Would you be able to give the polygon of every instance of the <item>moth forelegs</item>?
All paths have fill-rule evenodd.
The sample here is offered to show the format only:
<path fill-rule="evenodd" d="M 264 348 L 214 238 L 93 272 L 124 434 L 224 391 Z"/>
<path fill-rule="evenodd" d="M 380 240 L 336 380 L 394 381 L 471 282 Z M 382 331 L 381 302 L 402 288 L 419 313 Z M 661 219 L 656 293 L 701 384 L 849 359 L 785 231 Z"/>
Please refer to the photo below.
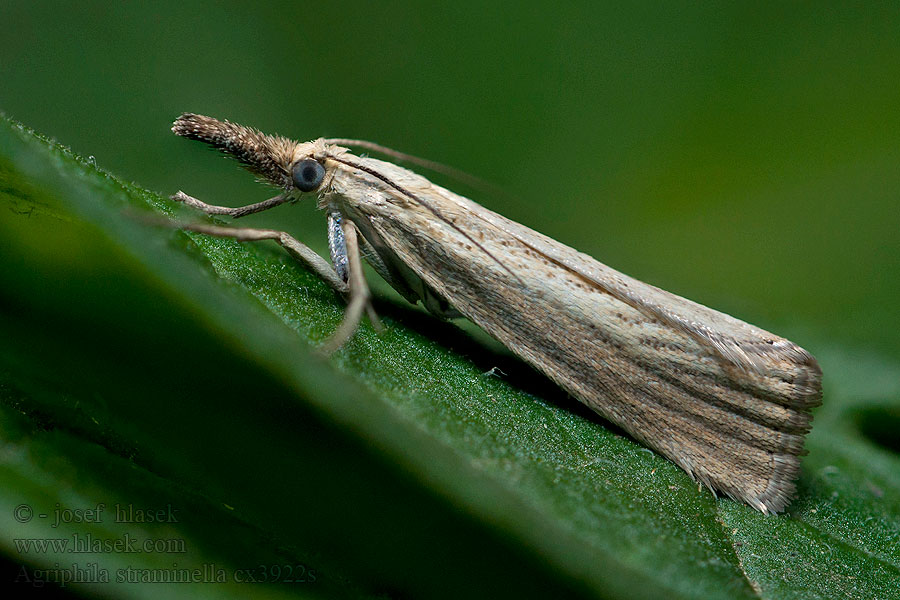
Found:
<path fill-rule="evenodd" d="M 291 198 L 289 194 L 282 194 L 261 202 L 234 208 L 212 205 L 203 202 L 180 191 L 170 197 L 173 200 L 178 201 L 212 215 L 225 215 L 237 218 L 269 209 L 289 201 Z"/>
<path fill-rule="evenodd" d="M 350 290 L 349 285 L 339 277 L 331 265 L 307 246 L 286 232 L 267 229 L 225 227 L 207 224 L 183 224 L 179 223 L 177 227 L 183 230 L 192 231 L 218 237 L 231 238 L 241 241 L 254 241 L 273 240 L 284 248 L 296 259 L 317 275 L 336 292 L 346 295 Z"/>
<path fill-rule="evenodd" d="M 307 246 L 286 232 L 268 229 L 226 227 L 208 224 L 178 224 L 180 229 L 221 237 L 233 238 L 239 241 L 252 241 L 273 240 L 284 248 L 296 259 L 317 275 L 336 292 L 349 295 L 349 300 L 343 321 L 335 333 L 323 345 L 322 349 L 327 355 L 344 344 L 357 329 L 363 313 L 367 313 L 374 327 L 380 331 L 381 324 L 371 304 L 371 294 L 364 278 L 359 250 L 359 240 L 356 228 L 352 222 L 341 219 L 339 213 L 334 212 L 328 214 L 329 242 L 333 266 Z M 270 208 L 286 201 L 287 197 L 279 196 L 263 202 L 234 209 L 207 204 L 180 191 L 171 198 L 210 214 L 224 214 L 235 218 Z"/>

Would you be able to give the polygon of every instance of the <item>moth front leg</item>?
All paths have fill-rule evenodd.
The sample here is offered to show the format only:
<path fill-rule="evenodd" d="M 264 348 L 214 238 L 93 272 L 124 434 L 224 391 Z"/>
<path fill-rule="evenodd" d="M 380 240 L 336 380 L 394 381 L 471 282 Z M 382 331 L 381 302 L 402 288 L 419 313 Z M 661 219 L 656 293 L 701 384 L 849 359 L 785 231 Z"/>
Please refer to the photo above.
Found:
<path fill-rule="evenodd" d="M 276 230 L 249 228 L 233 228 L 202 224 L 177 224 L 178 228 L 220 237 L 234 238 L 239 241 L 250 241 L 273 240 L 284 248 L 296 259 L 316 274 L 338 293 L 344 294 L 349 291 L 346 275 L 330 265 L 316 253 L 304 244 L 286 232 Z M 283 194 L 262 202 L 232 209 L 208 204 L 180 191 L 169 197 L 211 215 L 226 215 L 237 218 L 268 209 L 288 201 L 290 196 Z"/>
<path fill-rule="evenodd" d="M 357 230 L 353 223 L 342 218 L 339 212 L 331 210 L 328 214 L 328 231 L 331 265 L 307 246 L 286 232 L 268 229 L 222 227 L 208 224 L 177 224 L 180 229 L 243 241 L 273 240 L 323 280 L 335 291 L 343 295 L 350 295 L 344 319 L 336 332 L 325 343 L 321 351 L 330 354 L 344 344 L 358 327 L 363 311 L 367 313 L 375 329 L 381 331 L 381 324 L 371 304 L 371 295 L 363 275 Z M 286 201 L 284 197 L 279 196 L 263 202 L 234 209 L 207 204 L 182 192 L 178 192 L 171 198 L 210 214 L 225 214 L 235 218 L 270 208 Z"/>
<path fill-rule="evenodd" d="M 342 323 L 337 330 L 321 348 L 324 353 L 329 354 L 341 347 L 353 334 L 358 327 L 365 310 L 376 329 L 381 329 L 380 322 L 371 305 L 371 294 L 364 277 L 359 249 L 359 241 L 357 229 L 351 221 L 342 218 L 336 213 L 329 213 L 329 244 L 332 250 L 332 259 L 335 264 L 335 270 L 339 271 L 338 264 L 346 265 L 349 289 L 349 300 Z"/>
<path fill-rule="evenodd" d="M 170 197 L 170 199 L 180 202 L 211 215 L 225 215 L 237 218 L 270 209 L 291 200 L 291 195 L 284 193 L 264 201 L 257 203 L 240 207 L 233 208 L 213 205 L 208 204 L 188 195 L 182 191 L 180 191 Z"/>

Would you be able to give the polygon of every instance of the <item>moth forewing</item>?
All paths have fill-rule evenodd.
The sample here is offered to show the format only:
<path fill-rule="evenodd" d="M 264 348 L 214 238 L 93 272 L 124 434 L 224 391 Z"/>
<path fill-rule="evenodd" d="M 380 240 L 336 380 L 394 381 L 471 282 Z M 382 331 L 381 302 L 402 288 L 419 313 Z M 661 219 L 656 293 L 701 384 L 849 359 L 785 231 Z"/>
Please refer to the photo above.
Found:
<path fill-rule="evenodd" d="M 804 437 L 811 427 L 811 410 L 821 399 L 821 371 L 812 356 L 791 342 L 729 316 L 628 277 L 571 248 L 497 214 L 393 163 L 353 155 L 345 148 L 319 140 L 303 144 L 268 137 L 252 129 L 196 115 L 183 115 L 172 130 L 225 150 L 277 185 L 293 178 L 294 188 L 317 189 L 320 207 L 328 211 L 331 233 L 335 219 L 349 219 L 361 236 L 359 242 L 378 272 L 409 300 L 419 300 L 439 316 L 464 315 L 585 404 L 682 467 L 698 481 L 765 512 L 782 511 L 794 494 Z M 310 184 L 297 174 L 297 167 L 314 160 L 325 167 Z M 307 249 L 291 237 L 286 247 L 302 259 Z M 315 260 L 303 259 L 306 264 L 329 279 Z M 210 212 L 218 208 L 196 201 Z M 332 239 L 332 254 L 341 241 Z M 287 184 L 285 194 L 297 193 Z M 341 292 L 340 280 L 331 286 Z"/>
<path fill-rule="evenodd" d="M 367 173 L 356 169 L 334 177 L 333 198 L 366 236 L 389 250 L 384 260 L 400 261 L 460 312 L 587 405 L 678 464 L 699 481 L 766 512 L 783 510 L 792 496 L 805 434 L 811 427 L 810 407 L 818 403 L 820 370 L 810 355 L 790 342 L 734 318 L 623 275 L 589 257 L 388 163 L 358 157 L 359 164 L 380 172 L 428 204 L 428 208 L 395 189 L 357 181 Z"/>

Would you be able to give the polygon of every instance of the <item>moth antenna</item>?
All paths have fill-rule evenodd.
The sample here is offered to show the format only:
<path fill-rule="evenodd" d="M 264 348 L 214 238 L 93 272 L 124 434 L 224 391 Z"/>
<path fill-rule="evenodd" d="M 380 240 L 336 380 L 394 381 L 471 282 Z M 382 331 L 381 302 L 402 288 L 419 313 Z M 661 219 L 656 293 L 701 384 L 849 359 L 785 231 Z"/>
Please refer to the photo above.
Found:
<path fill-rule="evenodd" d="M 370 141 L 344 138 L 329 138 L 324 141 L 330 144 L 354 147 L 372 151 L 395 159 L 413 164 L 446 176 L 481 192 L 496 195 L 507 196 L 506 192 L 497 186 L 478 177 L 461 170 L 445 164 L 402 152 Z"/>

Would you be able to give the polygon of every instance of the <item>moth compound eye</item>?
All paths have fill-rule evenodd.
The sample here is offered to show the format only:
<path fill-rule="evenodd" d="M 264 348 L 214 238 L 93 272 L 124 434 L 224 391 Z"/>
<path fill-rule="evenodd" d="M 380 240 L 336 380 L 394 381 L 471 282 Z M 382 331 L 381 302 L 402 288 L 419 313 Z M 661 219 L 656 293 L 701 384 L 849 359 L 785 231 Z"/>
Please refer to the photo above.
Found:
<path fill-rule="evenodd" d="M 313 159 L 305 159 L 295 164 L 292 169 L 292 178 L 294 186 L 299 190 L 303 192 L 309 192 L 319 187 L 325 175 L 325 168 L 317 161 Z"/>

